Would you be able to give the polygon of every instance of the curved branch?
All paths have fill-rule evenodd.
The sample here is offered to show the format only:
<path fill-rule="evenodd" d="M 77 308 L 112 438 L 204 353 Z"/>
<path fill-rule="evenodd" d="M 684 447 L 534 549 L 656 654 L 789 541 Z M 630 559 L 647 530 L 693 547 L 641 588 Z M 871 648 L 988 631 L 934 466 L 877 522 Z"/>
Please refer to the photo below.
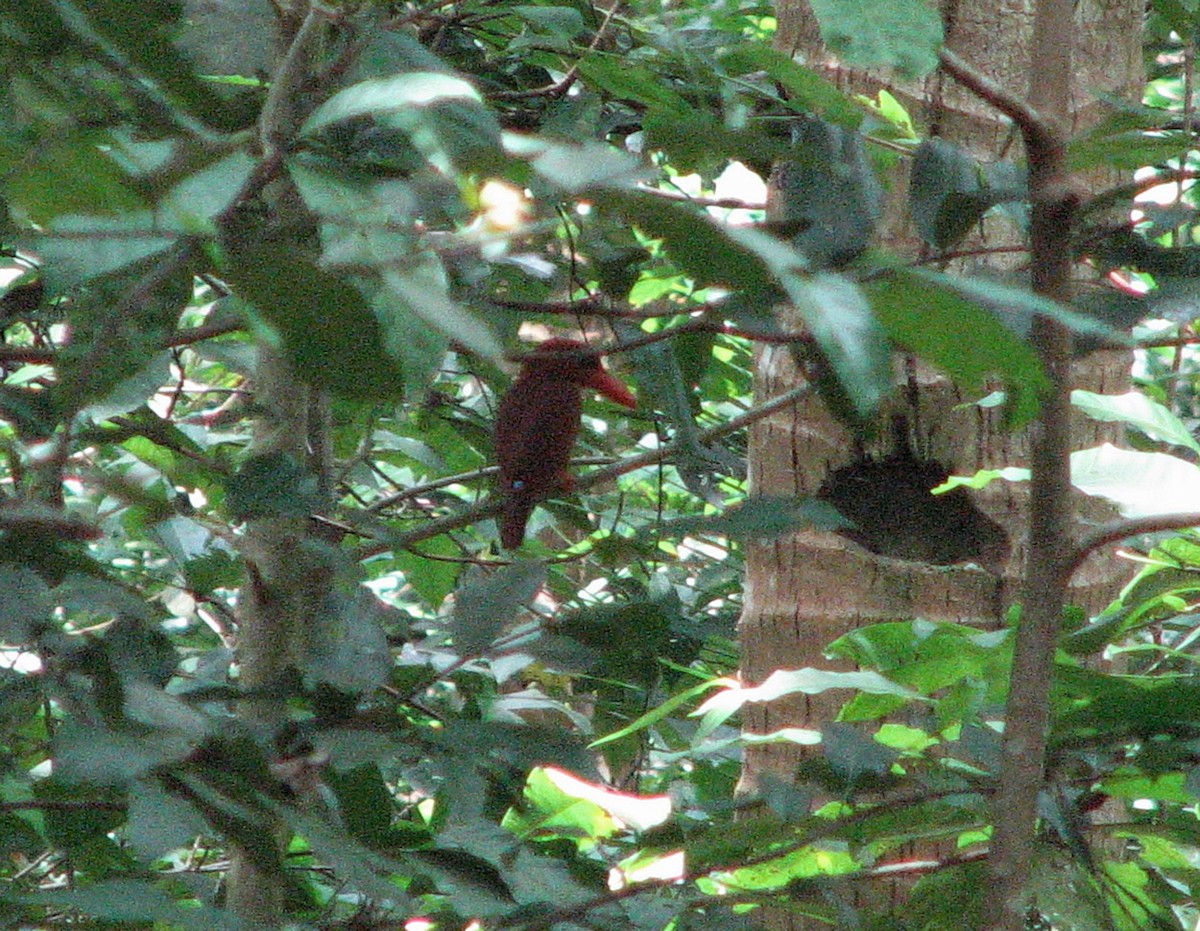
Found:
<path fill-rule="evenodd" d="M 1031 105 L 1027 99 L 1013 92 L 976 69 L 949 49 L 943 48 L 938 55 L 942 69 L 962 85 L 982 100 L 1012 120 L 1022 132 L 1028 143 L 1049 147 L 1060 141 L 1060 134 L 1053 122 Z"/>
<path fill-rule="evenodd" d="M 1116 520 L 1099 525 L 1086 534 L 1076 545 L 1066 566 L 1068 578 L 1073 575 L 1092 552 L 1104 546 L 1138 534 L 1200 527 L 1200 512 L 1180 512 L 1171 514 L 1155 515 L 1139 518 Z"/>

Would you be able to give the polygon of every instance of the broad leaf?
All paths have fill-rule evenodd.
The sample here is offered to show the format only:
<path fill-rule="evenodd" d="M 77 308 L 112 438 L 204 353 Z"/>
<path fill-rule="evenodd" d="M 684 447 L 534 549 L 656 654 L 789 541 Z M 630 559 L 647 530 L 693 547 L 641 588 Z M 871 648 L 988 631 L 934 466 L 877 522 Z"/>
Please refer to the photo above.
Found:
<path fill-rule="evenodd" d="M 928 243 L 939 249 L 945 249 L 955 244 L 996 204 L 1028 198 L 1024 186 L 994 186 L 989 183 L 989 173 L 961 148 L 936 137 L 921 143 L 913 159 L 909 197 L 909 205 L 918 231 Z"/>
<path fill-rule="evenodd" d="M 0 641 L 14 645 L 29 643 L 35 639 L 42 627 L 50 623 L 50 612 L 53 606 L 49 588 L 41 577 L 28 567 L 12 563 L 0 563 Z"/>
<path fill-rule="evenodd" d="M 1120 449 L 1108 443 L 1098 447 L 1076 452 L 1071 455 L 1071 479 L 1073 485 L 1088 494 L 1103 497 L 1115 503 L 1125 517 L 1132 518 L 1163 514 L 1200 512 L 1200 466 L 1166 454 Z"/>
<path fill-rule="evenodd" d="M 1184 423 L 1166 407 L 1152 400 L 1144 393 L 1133 391 L 1120 395 L 1103 395 L 1081 390 L 1071 392 L 1071 403 L 1095 420 L 1122 422 L 1138 429 L 1152 440 L 1184 447 L 1200 455 L 1200 446 Z"/>
<path fill-rule="evenodd" d="M 499 125 L 482 105 L 480 95 L 469 82 L 452 74 L 437 72 L 410 72 L 383 78 L 371 78 L 340 91 L 315 111 L 304 124 L 301 133 L 312 136 L 337 123 L 360 117 L 370 117 L 386 125 L 394 126 L 407 134 L 413 144 L 431 164 L 443 172 L 455 167 L 466 169 L 495 166 L 500 134 Z"/>
<path fill-rule="evenodd" d="M 298 377 L 316 386 L 350 397 L 395 397 L 402 392 L 404 381 L 399 361 L 386 352 L 379 323 L 359 290 L 298 256 L 294 247 L 281 242 L 245 240 L 230 250 L 227 276 L 240 297 L 252 304 L 257 314 L 277 333 Z"/>
<path fill-rule="evenodd" d="M 804 118 L 794 124 L 792 155 L 773 170 L 771 177 L 772 192 L 768 214 L 771 223 L 801 251 L 813 266 L 834 267 L 843 265 L 862 253 L 869 245 L 881 213 L 883 191 L 859 133 L 818 119 Z"/>
<path fill-rule="evenodd" d="M 875 315 L 892 341 L 947 373 L 968 390 L 983 394 L 989 377 L 1003 378 L 1009 391 L 1008 417 L 1015 426 L 1030 421 L 1039 408 L 1039 396 L 1050 386 L 1034 349 L 989 311 L 969 299 L 958 284 L 947 277 L 919 275 L 907 270 L 866 286 Z"/>

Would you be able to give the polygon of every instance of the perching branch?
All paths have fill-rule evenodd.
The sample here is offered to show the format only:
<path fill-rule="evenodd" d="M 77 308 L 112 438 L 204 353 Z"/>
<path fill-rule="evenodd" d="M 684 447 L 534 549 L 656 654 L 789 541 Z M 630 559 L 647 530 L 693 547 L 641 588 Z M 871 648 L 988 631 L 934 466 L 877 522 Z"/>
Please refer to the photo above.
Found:
<path fill-rule="evenodd" d="M 939 53 L 940 66 L 952 77 L 982 100 L 1013 120 L 1024 137 L 1027 146 L 1040 147 L 1052 146 L 1059 141 L 1059 135 L 1052 121 L 1032 106 L 1030 102 L 977 70 L 951 50 L 944 48 Z"/>
<path fill-rule="evenodd" d="M 407 548 L 425 540 L 466 527 L 497 515 L 501 507 L 500 501 L 494 496 L 478 505 L 433 521 L 413 530 L 394 534 L 359 551 L 358 558 L 364 559 L 389 550 Z M 705 443 L 736 432 L 801 400 L 811 390 L 805 385 L 788 391 L 750 410 L 719 425 L 699 432 L 697 439 Z M 589 472 L 577 477 L 574 486 L 577 491 L 582 491 L 641 468 L 667 460 L 678 452 L 678 444 L 672 443 Z"/>

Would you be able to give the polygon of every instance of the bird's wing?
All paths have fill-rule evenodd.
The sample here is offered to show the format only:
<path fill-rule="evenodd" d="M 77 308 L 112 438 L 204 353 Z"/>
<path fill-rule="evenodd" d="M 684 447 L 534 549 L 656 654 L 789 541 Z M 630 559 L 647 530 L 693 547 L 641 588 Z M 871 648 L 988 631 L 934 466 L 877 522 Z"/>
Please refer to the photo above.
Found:
<path fill-rule="evenodd" d="M 526 378 L 516 382 L 505 396 L 498 413 L 496 429 L 496 452 L 502 478 L 510 490 L 514 482 L 521 482 L 533 493 L 543 495 L 560 486 L 578 433 L 582 406 L 579 388 L 572 383 L 554 379 Z"/>

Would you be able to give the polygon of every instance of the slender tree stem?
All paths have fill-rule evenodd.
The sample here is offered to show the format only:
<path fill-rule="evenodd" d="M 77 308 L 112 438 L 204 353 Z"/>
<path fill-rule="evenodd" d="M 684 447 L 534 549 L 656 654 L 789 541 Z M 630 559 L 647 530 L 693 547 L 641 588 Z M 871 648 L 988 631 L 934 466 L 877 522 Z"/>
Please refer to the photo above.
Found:
<path fill-rule="evenodd" d="M 1054 654 L 1072 561 L 1070 545 L 1070 380 L 1071 338 L 1068 329 L 1047 317 L 1037 317 L 1031 334 L 1052 383 L 1032 433 L 1029 553 L 1024 588 L 1022 621 L 1017 629 L 999 781 L 994 802 L 994 830 L 989 862 L 993 906 L 990 910 L 988 931 L 1023 931 L 1030 903 L 1027 888 L 1036 849 L 1037 798 L 1043 784 Z M 1071 70 L 1072 0 L 1040 0 L 1036 7 L 1028 105 L 986 82 L 975 81 L 952 60 L 947 70 L 1010 115 L 1021 128 L 1025 142 L 1032 204 L 1031 241 L 1032 284 L 1035 292 L 1065 303 L 1070 300 L 1071 259 L 1068 244 L 1079 199 L 1067 183 L 1064 127 L 1068 124 Z"/>

